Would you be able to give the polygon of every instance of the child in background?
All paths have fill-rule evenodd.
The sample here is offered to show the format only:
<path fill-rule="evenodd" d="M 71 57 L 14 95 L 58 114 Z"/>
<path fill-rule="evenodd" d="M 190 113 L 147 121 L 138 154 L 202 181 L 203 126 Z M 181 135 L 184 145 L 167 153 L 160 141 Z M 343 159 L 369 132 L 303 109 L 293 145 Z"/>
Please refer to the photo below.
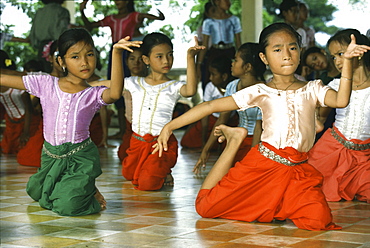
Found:
<path fill-rule="evenodd" d="M 129 91 L 124 90 L 122 94 L 124 98 L 125 104 L 125 131 L 122 137 L 122 142 L 118 150 L 118 156 L 121 161 L 127 156 L 126 150 L 127 150 L 130 144 L 130 140 L 132 135 L 132 97 Z M 147 76 L 147 69 L 142 59 L 142 53 L 140 48 L 132 48 L 133 52 L 129 52 L 128 54 L 126 63 L 130 72 L 131 76 L 143 77 Z"/>
<path fill-rule="evenodd" d="M 324 50 L 319 48 L 320 47 L 311 47 L 305 51 L 302 57 L 302 61 L 303 65 L 308 66 L 310 70 L 321 73 L 318 78 L 322 80 L 324 85 L 326 85 L 330 82 L 335 78 L 340 78 L 340 73 L 336 67 L 335 66 L 332 59 L 329 58 Z"/>
<path fill-rule="evenodd" d="M 311 47 L 305 51 L 302 57 L 302 62 L 304 66 L 308 66 L 310 70 L 322 73 L 317 77 L 322 80 L 323 84 L 326 85 L 330 82 L 335 78 L 340 78 L 340 73 L 334 64 L 333 59 L 329 58 L 324 50 L 317 47 Z M 328 115 L 324 117 L 318 115 L 318 121 L 323 124 L 323 130 L 316 134 L 316 140 L 320 139 L 320 138 L 328 128 L 331 128 L 335 120 L 336 110 L 332 109 Z"/>
<path fill-rule="evenodd" d="M 94 22 L 90 22 L 85 15 L 84 10 L 89 0 L 84 0 L 80 5 L 80 10 L 82 19 L 87 29 L 90 30 L 94 28 L 101 27 L 109 26 L 111 30 L 112 44 L 111 51 L 109 55 L 108 70 L 107 79 L 110 79 L 111 66 L 111 62 L 113 45 L 121 39 L 127 36 L 132 38 L 134 34 L 135 29 L 138 24 L 142 23 L 144 19 L 157 20 L 164 20 L 165 18 L 162 12 L 158 10 L 158 16 L 150 14 L 144 13 L 140 13 L 135 11 L 134 0 L 128 0 L 124 1 L 120 0 L 113 0 L 119 13 L 112 15 L 107 16 L 99 21 Z M 124 108 L 124 101 L 122 97 L 114 104 L 118 112 L 119 132 L 111 137 L 121 139 L 125 131 Z M 123 53 L 123 60 L 124 72 L 126 76 L 129 76 L 130 71 L 128 69 L 125 63 L 126 59 L 126 53 Z"/>
<path fill-rule="evenodd" d="M 266 70 L 266 67 L 259 57 L 259 51 L 260 53 L 259 45 L 255 43 L 244 43 L 238 50 L 235 55 L 235 58 L 231 70 L 233 76 L 239 78 L 229 83 L 224 96 L 230 96 L 240 90 L 260 82 L 264 82 L 264 74 Z M 252 147 L 260 141 L 261 130 L 262 132 L 261 112 L 258 107 L 254 108 L 249 108 L 243 111 L 237 111 L 239 118 L 239 122 L 238 127 L 242 127 L 248 130 L 248 134 L 239 148 L 234 160 L 234 163 L 243 159 Z M 212 147 L 218 138 L 213 135 L 215 128 L 214 128 L 205 145 L 198 160 L 193 169 L 194 174 L 198 174 L 205 169 L 208 158 Z M 214 125 L 214 127 L 227 123 L 232 112 L 222 112 L 220 116 Z"/>
<path fill-rule="evenodd" d="M 114 45 L 111 88 L 99 87 L 91 87 L 86 81 L 94 72 L 96 64 L 94 43 L 90 34 L 84 29 L 69 29 L 58 38 L 58 62 L 66 73 L 65 77 L 59 78 L 48 75 L 32 75 L 23 77 L 4 74 L 12 72 L 2 70 L 0 79 L 4 86 L 25 90 L 40 98 L 43 110 L 44 126 L 44 142 L 41 167 L 36 174 L 31 176 L 27 185 L 27 193 L 44 208 L 49 209 L 61 215 L 69 216 L 86 215 L 96 213 L 105 208 L 106 204 L 104 198 L 95 186 L 95 180 L 101 173 L 98 150 L 89 137 L 88 129 L 92 118 L 97 110 L 102 106 L 114 102 L 121 96 L 123 79 L 122 62 L 122 50 L 127 49 L 131 46 L 139 46 L 140 42 L 130 42 L 126 38 Z"/>
<path fill-rule="evenodd" d="M 291 219 L 297 227 L 310 230 L 329 230 L 341 228 L 332 223 L 332 215 L 321 188 L 323 177 L 314 167 L 307 162 L 307 153 L 314 144 L 315 130 L 315 110 L 317 105 L 336 107 L 344 107 L 348 105 L 351 92 L 352 82 L 346 79 L 352 77 L 352 59 L 363 55 L 370 47 L 356 44 L 353 35 L 350 45 L 342 52 L 344 59 L 342 70 L 341 87 L 337 92 L 322 84 L 320 80 L 305 82 L 297 80 L 294 75 L 300 60 L 300 35 L 289 25 L 285 23 L 276 23 L 267 27 L 261 32 L 259 43 L 261 47 L 260 57 L 265 64 L 270 66 L 274 78 L 267 84 L 259 83 L 241 90 L 230 96 L 203 103 L 194 107 L 184 114 L 165 125 L 154 147 L 153 153 L 159 151 L 159 157 L 167 153 L 168 148 L 167 141 L 174 130 L 198 120 L 214 112 L 229 111 L 239 109 L 243 110 L 252 107 L 260 107 L 263 118 L 263 130 L 261 136 L 261 143 L 253 147 L 244 159 L 232 166 L 237 149 L 247 134 L 246 129 L 237 127 L 233 128 L 222 125 L 215 130 L 217 135 L 223 134 L 227 140 L 226 148 L 207 176 L 199 192 L 195 203 L 197 211 L 202 217 L 213 218 L 222 218 L 246 221 L 270 222 L 275 219 L 280 220 Z"/>
<path fill-rule="evenodd" d="M 34 133 L 37 126 L 36 119 L 32 124 L 32 115 L 33 111 L 30 96 L 26 91 L 15 89 L 8 87 L 1 81 L 0 92 L 0 100 L 4 107 L 5 111 L 5 128 L 1 142 L 1 152 L 5 154 L 17 154 L 21 148 L 26 145 L 30 137 Z M 6 52 L 0 49 L 0 63 L 1 69 L 6 69 L 14 71 L 16 68 L 15 63 L 11 60 Z"/>
<path fill-rule="evenodd" d="M 176 164 L 178 148 L 177 141 L 174 135 L 170 137 L 168 153 L 160 158 L 157 155 L 151 154 L 158 135 L 163 126 L 171 120 L 174 107 L 180 96 L 189 97 L 196 93 L 197 81 L 195 63 L 195 57 L 199 50 L 205 48 L 198 45 L 196 39 L 196 45 L 188 49 L 187 56 L 187 83 L 181 81 L 171 80 L 167 75 L 172 67 L 173 61 L 173 45 L 170 39 L 166 35 L 159 33 L 152 33 L 145 36 L 141 48 L 143 61 L 150 69 L 149 75 L 144 78 L 136 76 L 125 78 L 124 88 L 130 92 L 132 96 L 132 128 L 133 132 L 130 142 L 130 146 L 127 150 L 127 156 L 123 161 L 122 173 L 124 177 L 132 182 L 136 189 L 143 190 L 158 190 L 164 185 L 173 185 L 173 178 L 171 174 L 171 168 Z"/>
<path fill-rule="evenodd" d="M 242 30 L 239 18 L 229 13 L 229 11 L 231 4 L 230 0 L 212 0 L 213 5 L 214 7 L 212 17 L 204 20 L 202 30 L 203 37 L 202 40 L 202 44 L 207 48 L 199 54 L 197 62 L 197 72 L 199 76 L 206 80 L 201 82 L 203 91 L 209 80 L 209 63 L 216 57 L 223 55 L 228 57 L 231 59 L 234 57 L 236 49 L 241 45 L 241 40 L 240 35 Z M 203 75 L 201 76 L 201 68 L 202 63 L 206 63 L 204 65 L 205 70 Z M 209 48 L 209 40 L 212 39 L 212 46 Z M 207 61 L 204 60 L 207 55 Z"/>
<path fill-rule="evenodd" d="M 296 28 L 300 28 L 306 31 L 307 44 L 307 48 L 309 48 L 315 46 L 315 30 L 311 27 L 305 25 L 305 21 L 308 19 L 309 15 L 309 9 L 307 4 L 303 2 L 298 1 L 298 17 L 296 22 L 295 25 Z"/>
<path fill-rule="evenodd" d="M 356 199 L 370 203 L 370 52 L 367 52 L 352 61 L 354 69 L 352 74 L 345 74 L 345 64 L 347 59 L 344 52 L 352 45 L 351 39 L 351 35 L 354 35 L 357 43 L 363 45 L 370 46 L 370 42 L 368 38 L 355 29 L 346 29 L 339 32 L 329 39 L 327 46 L 337 68 L 342 74 L 342 78 L 352 83 L 352 91 L 350 101 L 347 107 L 340 109 L 336 109 L 336 117 L 332 128 L 328 129 L 309 152 L 309 162 L 319 171 L 323 174 L 324 178 L 322 189 L 328 201 L 352 200 Z M 335 79 L 327 85 L 337 91 L 341 87 L 343 82 L 339 79 Z M 330 110 L 329 107 L 319 112 L 325 117 Z"/>
<path fill-rule="evenodd" d="M 209 64 L 210 82 L 206 86 L 203 96 L 203 101 L 208 101 L 216 99 L 223 97 L 227 87 L 228 83 L 234 79 L 231 73 L 231 59 L 225 56 L 221 56 L 216 58 Z M 189 126 L 183 136 L 180 143 L 182 147 L 187 148 L 199 148 L 203 147 L 211 133 L 213 127 L 220 115 L 220 113 L 214 113 Z M 236 118 L 232 119 L 229 124 L 230 125 L 234 126 L 237 122 Z M 218 144 L 214 144 L 216 145 L 211 148 L 215 149 L 219 148 Z"/>

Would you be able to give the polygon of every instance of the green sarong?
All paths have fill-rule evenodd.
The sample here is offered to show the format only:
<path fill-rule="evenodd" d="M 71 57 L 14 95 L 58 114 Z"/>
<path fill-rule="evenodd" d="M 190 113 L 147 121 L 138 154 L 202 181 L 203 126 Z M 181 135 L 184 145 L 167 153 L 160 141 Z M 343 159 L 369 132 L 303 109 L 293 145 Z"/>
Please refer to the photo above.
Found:
<path fill-rule="evenodd" d="M 99 212 L 101 208 L 99 203 L 94 196 L 96 192 L 95 179 L 102 173 L 100 165 L 100 161 L 99 152 L 96 146 L 90 138 L 78 144 L 67 143 L 57 146 L 53 146 L 45 141 L 41 159 L 41 166 L 35 174 L 31 176 L 28 182 L 26 190 L 30 197 L 39 203 L 41 207 L 51 210 L 63 216 L 73 216 L 93 214 Z"/>

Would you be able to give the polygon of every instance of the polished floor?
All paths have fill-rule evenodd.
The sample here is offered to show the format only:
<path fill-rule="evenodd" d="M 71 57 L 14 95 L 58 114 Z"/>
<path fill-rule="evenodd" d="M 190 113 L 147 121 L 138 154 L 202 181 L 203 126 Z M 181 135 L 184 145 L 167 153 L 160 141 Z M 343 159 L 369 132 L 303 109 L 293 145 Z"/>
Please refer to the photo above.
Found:
<path fill-rule="evenodd" d="M 174 187 L 166 187 L 159 191 L 149 192 L 134 190 L 130 182 L 124 180 L 121 174 L 121 167 L 116 154 L 117 148 L 100 149 L 103 173 L 97 180 L 97 185 L 107 201 L 107 209 L 99 214 L 77 217 L 62 217 L 50 211 L 43 209 L 26 194 L 25 189 L 29 176 L 35 172 L 36 168 L 21 166 L 16 163 L 15 156 L 1 155 L 0 221 L 1 233 L 1 247 L 49 247 L 53 248 L 64 247 L 102 247 L 107 248 L 130 247 L 173 247 L 177 248 L 200 247 L 324 247 L 342 248 L 347 247 L 370 247 L 370 204 L 354 201 L 330 203 L 335 222 L 343 226 L 343 231 L 309 231 L 298 229 L 290 221 L 275 223 L 250 223 L 220 219 L 204 219 L 197 214 L 194 208 L 194 200 L 205 175 L 196 178 L 192 173 L 192 168 L 200 153 L 180 148 L 178 162 L 173 171 L 175 182 Z M 215 161 L 217 154 L 210 157 L 210 164 Z M 119 141 L 111 140 L 110 144 L 119 145 Z M 176 137 L 181 137 L 182 132 L 178 131 Z"/>

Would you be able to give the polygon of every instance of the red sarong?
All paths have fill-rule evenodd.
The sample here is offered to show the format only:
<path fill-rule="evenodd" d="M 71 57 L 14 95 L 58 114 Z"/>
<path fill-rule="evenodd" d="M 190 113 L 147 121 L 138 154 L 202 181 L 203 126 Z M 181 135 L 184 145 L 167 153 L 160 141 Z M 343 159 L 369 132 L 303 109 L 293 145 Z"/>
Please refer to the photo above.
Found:
<path fill-rule="evenodd" d="M 330 209 L 321 190 L 322 176 L 315 168 L 307 163 L 303 163 L 295 166 L 288 166 L 274 161 L 262 155 L 258 150 L 258 145 L 253 147 L 243 160 L 235 164 L 216 186 L 211 189 L 203 189 L 199 191 L 196 201 L 196 210 L 202 217 L 211 218 L 222 218 L 245 221 L 271 222 L 274 219 L 280 220 L 291 219 L 298 228 L 311 230 L 323 230 L 342 229 L 333 223 Z M 281 156 L 286 158 L 290 157 L 292 161 L 302 161 L 307 156 L 306 153 L 301 153 L 291 147 L 278 150 L 270 145 L 263 143 L 268 148 Z"/>
<path fill-rule="evenodd" d="M 252 143 L 253 139 L 253 135 L 248 135 L 243 141 L 239 147 L 239 148 L 236 155 L 235 154 L 234 163 L 235 163 L 242 160 L 250 150 L 251 148 Z"/>
<path fill-rule="evenodd" d="M 24 124 L 24 117 L 15 119 L 10 119 L 10 118 L 5 112 L 5 128 L 1 142 L 1 149 L 3 153 L 8 154 L 16 154 L 19 150 L 19 138 L 23 130 Z"/>
<path fill-rule="evenodd" d="M 153 150 L 152 146 L 156 143 L 156 137 L 149 134 L 143 136 L 133 133 L 130 143 L 130 147 L 127 150 L 127 156 L 122 163 L 122 174 L 127 180 L 131 180 L 133 185 L 135 185 L 135 189 L 144 190 L 157 190 L 162 187 L 167 175 L 171 173 L 171 168 L 174 167 L 177 161 L 178 149 L 178 143 L 173 133 L 168 140 L 168 151 L 164 152 L 160 158 L 157 154 L 151 154 Z M 144 140 L 146 141 L 139 140 L 139 138 Z"/>
<path fill-rule="evenodd" d="M 358 200 L 370 203 L 370 149 L 358 151 L 347 148 L 336 140 L 331 133 L 331 129 L 328 129 L 309 152 L 309 163 L 322 173 L 324 177 L 323 191 L 328 201 L 338 201 L 342 199 L 348 200 L 352 200 L 356 197 Z M 366 144 L 370 143 L 370 139 L 362 141 L 360 140 L 349 140 L 357 144 Z M 345 138 L 336 127 L 333 127 L 336 133 L 343 138 Z"/>
<path fill-rule="evenodd" d="M 132 136 L 132 126 L 130 122 L 126 119 L 126 128 L 124 133 L 122 137 L 122 141 L 121 145 L 120 145 L 117 153 L 120 160 L 123 161 L 124 158 L 127 157 L 127 152 L 125 151 L 129 148 L 130 144 L 130 140 Z"/>
<path fill-rule="evenodd" d="M 41 159 L 42 147 L 44 142 L 43 131 L 43 123 L 42 119 L 40 115 L 36 115 L 38 116 L 34 116 L 36 125 L 38 121 L 38 125 L 35 129 L 35 131 L 32 136 L 30 136 L 29 140 L 26 145 L 19 150 L 17 154 L 17 162 L 22 165 L 27 166 L 33 166 L 40 167 L 41 165 Z"/>
<path fill-rule="evenodd" d="M 90 137 L 93 142 L 98 146 L 102 142 L 103 138 L 103 130 L 100 113 L 96 113 L 93 118 L 89 127 Z M 111 116 L 109 112 L 107 115 L 107 125 L 109 125 L 110 124 Z"/>

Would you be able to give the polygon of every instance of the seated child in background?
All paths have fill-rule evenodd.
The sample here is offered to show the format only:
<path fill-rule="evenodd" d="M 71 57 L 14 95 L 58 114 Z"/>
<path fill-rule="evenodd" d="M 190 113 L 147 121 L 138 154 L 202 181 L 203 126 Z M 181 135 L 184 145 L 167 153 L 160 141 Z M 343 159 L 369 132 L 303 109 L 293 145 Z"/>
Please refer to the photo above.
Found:
<path fill-rule="evenodd" d="M 224 56 L 220 56 L 211 61 L 209 66 L 210 82 L 206 85 L 203 96 L 203 101 L 209 101 L 223 97 L 226 91 L 227 86 L 234 78 L 231 73 L 231 58 Z M 202 148 L 210 135 L 215 123 L 219 117 L 221 113 L 212 113 L 212 114 L 193 124 L 188 127 L 182 138 L 180 143 L 183 148 Z M 233 111 L 233 117 L 227 123 L 232 126 L 236 126 L 237 120 L 237 116 Z M 214 143 L 212 149 L 216 150 L 216 149 L 221 147 L 218 143 Z"/>

